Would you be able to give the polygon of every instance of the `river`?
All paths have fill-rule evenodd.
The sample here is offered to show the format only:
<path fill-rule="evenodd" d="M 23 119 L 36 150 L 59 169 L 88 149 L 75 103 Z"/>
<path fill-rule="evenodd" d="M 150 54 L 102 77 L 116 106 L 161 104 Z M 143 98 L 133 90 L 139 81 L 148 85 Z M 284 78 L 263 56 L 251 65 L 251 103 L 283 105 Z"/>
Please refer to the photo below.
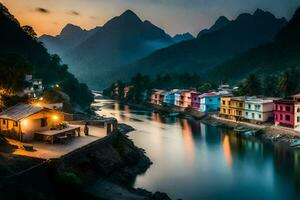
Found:
<path fill-rule="evenodd" d="M 129 134 L 130 138 L 134 141 L 136 145 L 146 150 L 147 154 L 153 162 L 153 165 L 148 169 L 146 173 L 137 177 L 133 187 L 145 188 L 150 191 L 162 191 L 168 193 L 172 199 L 196 200 L 207 199 L 300 199 L 300 150 L 293 150 L 281 145 L 274 145 L 263 142 L 259 139 L 251 137 L 240 137 L 231 130 L 223 129 L 203 124 L 199 120 L 178 118 L 174 117 L 163 117 L 156 113 L 148 111 L 133 109 L 129 106 L 121 106 L 118 102 L 110 100 L 99 100 L 96 104 L 102 106 L 101 111 L 97 111 L 100 115 L 111 116 L 117 118 L 119 122 L 129 124 L 137 130 Z"/>

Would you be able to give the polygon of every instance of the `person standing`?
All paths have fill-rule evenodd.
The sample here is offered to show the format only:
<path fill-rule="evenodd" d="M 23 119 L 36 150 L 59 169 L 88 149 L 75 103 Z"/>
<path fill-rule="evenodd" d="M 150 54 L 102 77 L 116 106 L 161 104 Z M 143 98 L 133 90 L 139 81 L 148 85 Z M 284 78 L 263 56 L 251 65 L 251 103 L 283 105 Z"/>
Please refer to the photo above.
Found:
<path fill-rule="evenodd" d="M 87 122 L 84 127 L 84 133 L 87 137 L 89 134 L 89 127 L 87 126 Z"/>

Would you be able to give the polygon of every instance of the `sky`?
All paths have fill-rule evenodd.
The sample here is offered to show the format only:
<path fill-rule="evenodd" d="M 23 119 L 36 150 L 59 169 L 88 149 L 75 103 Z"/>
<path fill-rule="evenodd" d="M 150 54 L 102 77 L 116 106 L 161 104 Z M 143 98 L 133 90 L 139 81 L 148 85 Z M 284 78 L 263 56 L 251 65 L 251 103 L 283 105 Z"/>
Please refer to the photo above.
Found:
<path fill-rule="evenodd" d="M 234 19 L 241 13 L 248 12 L 252 13 L 258 8 L 269 11 L 279 17 L 284 17 L 290 19 L 297 7 L 300 6 L 300 0 L 0 0 L 20 22 L 23 25 L 28 25 L 32 26 L 38 35 L 46 34 L 57 35 L 66 24 L 71 23 L 80 26 L 85 29 L 90 29 L 96 26 L 101 26 L 110 19 L 115 16 L 122 14 L 125 10 L 130 9 L 136 13 L 142 20 L 149 20 L 154 24 L 162 28 L 171 35 L 179 33 L 189 32 L 195 35 L 202 29 L 210 27 L 218 17 L 223 15 L 230 19 Z"/>

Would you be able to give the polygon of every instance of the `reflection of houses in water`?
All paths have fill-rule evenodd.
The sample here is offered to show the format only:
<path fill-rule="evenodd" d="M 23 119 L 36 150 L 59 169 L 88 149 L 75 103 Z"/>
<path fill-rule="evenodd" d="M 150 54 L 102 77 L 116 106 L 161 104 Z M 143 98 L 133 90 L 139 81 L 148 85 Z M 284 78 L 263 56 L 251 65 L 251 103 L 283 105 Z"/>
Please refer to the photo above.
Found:
<path fill-rule="evenodd" d="M 195 146 L 192 135 L 192 131 L 190 127 L 187 119 L 182 119 L 181 122 L 182 127 L 183 139 L 188 155 L 188 159 L 189 157 L 190 161 L 192 161 L 194 160 L 195 152 Z"/>
<path fill-rule="evenodd" d="M 228 135 L 225 135 L 223 139 L 223 150 L 226 161 L 229 168 L 233 167 L 232 166 L 232 157 L 230 144 Z"/>

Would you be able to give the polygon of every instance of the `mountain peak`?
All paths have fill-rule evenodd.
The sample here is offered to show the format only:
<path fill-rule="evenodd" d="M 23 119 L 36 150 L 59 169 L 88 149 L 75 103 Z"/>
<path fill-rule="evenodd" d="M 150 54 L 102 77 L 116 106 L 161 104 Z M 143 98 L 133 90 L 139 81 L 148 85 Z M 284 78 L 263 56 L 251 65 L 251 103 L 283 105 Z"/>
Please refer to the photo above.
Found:
<path fill-rule="evenodd" d="M 131 10 L 127 9 L 129 10 L 127 10 L 120 15 L 121 18 L 134 19 L 139 19 L 140 21 L 140 18 L 136 15 L 138 14 L 136 14 Z"/>
<path fill-rule="evenodd" d="M 220 16 L 215 23 L 216 24 L 220 24 L 221 25 L 226 24 L 231 21 L 226 17 L 224 16 Z"/>
<path fill-rule="evenodd" d="M 62 30 L 60 34 L 61 36 L 66 35 L 68 35 L 83 31 L 84 30 L 80 27 L 76 25 L 70 24 L 70 23 L 66 25 Z"/>
<path fill-rule="evenodd" d="M 267 11 L 265 11 L 261 9 L 258 8 L 254 13 L 253 15 L 256 16 L 264 16 L 268 15 L 275 18 L 275 16 L 271 13 Z"/>

